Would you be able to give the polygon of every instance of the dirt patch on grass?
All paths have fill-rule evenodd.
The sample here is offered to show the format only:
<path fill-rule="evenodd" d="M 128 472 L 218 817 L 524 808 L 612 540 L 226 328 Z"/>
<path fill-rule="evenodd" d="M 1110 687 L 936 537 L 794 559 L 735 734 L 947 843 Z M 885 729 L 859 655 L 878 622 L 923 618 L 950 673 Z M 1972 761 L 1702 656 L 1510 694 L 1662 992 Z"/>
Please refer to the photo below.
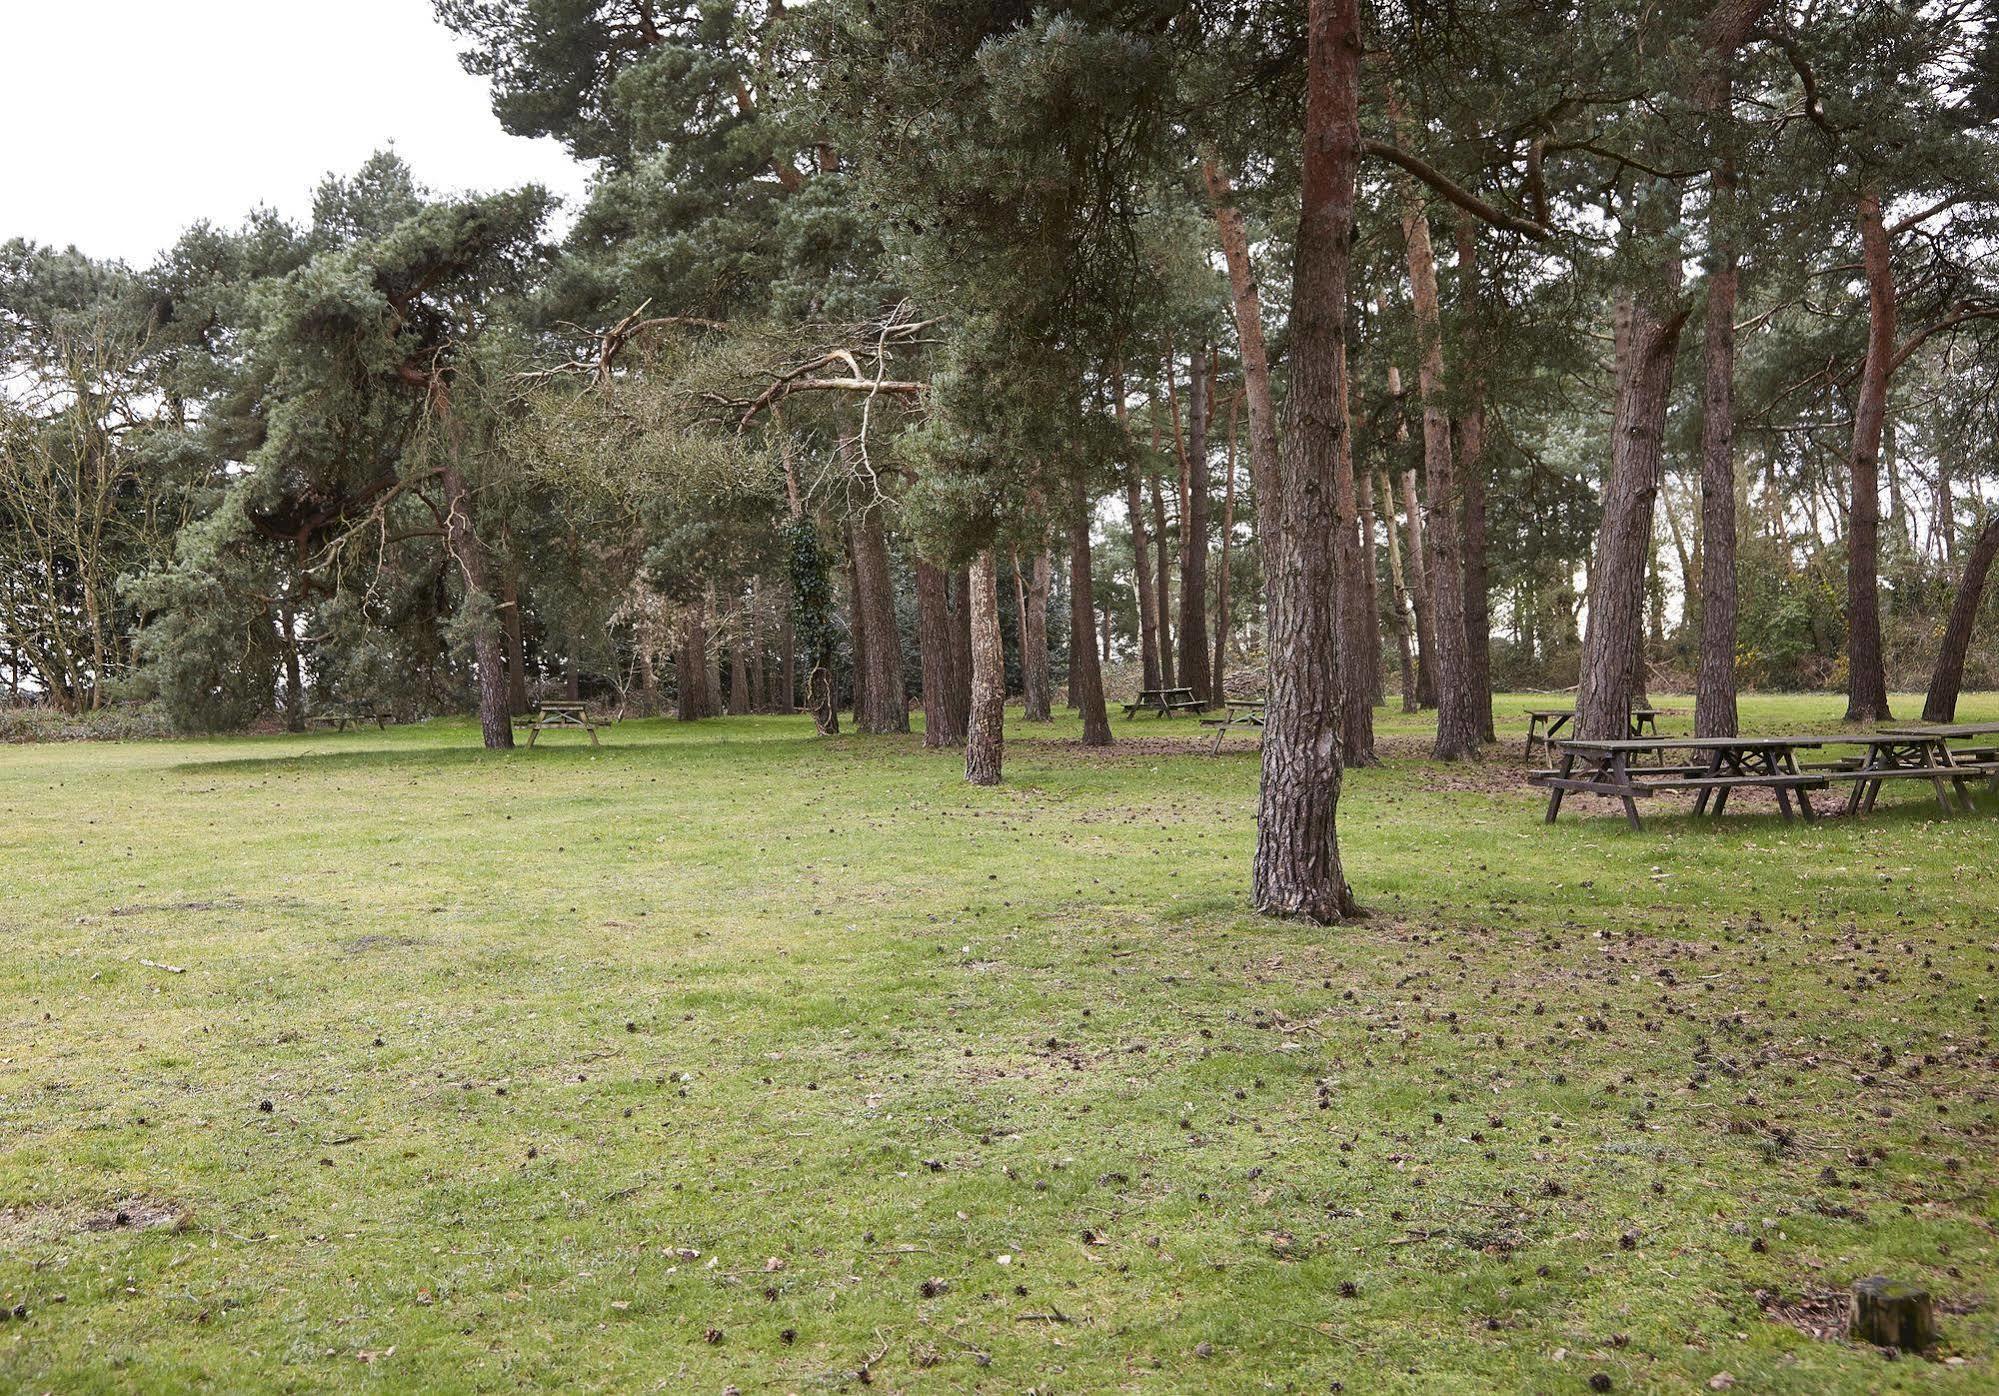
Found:
<path fill-rule="evenodd" d="M 86 1216 L 79 1229 L 95 1232 L 125 1230 L 139 1231 L 159 1229 L 185 1230 L 191 1222 L 191 1209 L 182 1204 L 170 1200 L 140 1196 L 128 1198 Z"/>
<path fill-rule="evenodd" d="M 371 934 L 349 939 L 340 943 L 341 950 L 347 955 L 361 955 L 376 951 L 417 947 L 424 942 L 416 938 L 393 935 Z"/>
<path fill-rule="evenodd" d="M 1819 1340 L 1835 1341 L 1844 1339 L 1847 1329 L 1850 1294 L 1844 1289 L 1812 1289 L 1788 1296 L 1776 1291 L 1758 1290 L 1755 1296 L 1759 1306 L 1767 1317 Z"/>

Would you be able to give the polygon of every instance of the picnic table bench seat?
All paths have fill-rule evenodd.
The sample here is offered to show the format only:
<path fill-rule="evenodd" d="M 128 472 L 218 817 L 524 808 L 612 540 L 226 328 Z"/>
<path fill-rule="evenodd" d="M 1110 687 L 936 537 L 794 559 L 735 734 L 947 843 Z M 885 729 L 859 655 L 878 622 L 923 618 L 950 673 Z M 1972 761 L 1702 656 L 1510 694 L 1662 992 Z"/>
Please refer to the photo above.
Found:
<path fill-rule="evenodd" d="M 310 725 L 327 726 L 344 733 L 350 722 L 358 726 L 367 722 L 374 722 L 380 730 L 386 730 L 393 716 L 385 710 L 369 708 L 360 709 L 348 708 L 310 714 L 306 720 Z"/>

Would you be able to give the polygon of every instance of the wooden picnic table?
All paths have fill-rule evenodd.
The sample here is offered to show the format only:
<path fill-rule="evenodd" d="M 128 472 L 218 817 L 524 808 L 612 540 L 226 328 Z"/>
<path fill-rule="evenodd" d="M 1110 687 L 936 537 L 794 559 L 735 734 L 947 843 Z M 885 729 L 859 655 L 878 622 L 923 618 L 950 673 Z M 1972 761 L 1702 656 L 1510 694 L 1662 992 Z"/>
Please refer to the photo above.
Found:
<path fill-rule="evenodd" d="M 1124 704 L 1124 717 L 1128 720 L 1141 710 L 1154 710 L 1162 719 L 1179 710 L 1202 711 L 1207 705 L 1188 687 L 1171 687 L 1167 688 L 1141 689 L 1136 699 Z"/>
<path fill-rule="evenodd" d="M 1569 792 L 1602 794 L 1621 800 L 1631 828 L 1642 829 L 1635 798 L 1673 790 L 1698 791 L 1694 813 L 1705 813 L 1712 798 L 1714 815 L 1720 816 L 1732 791 L 1749 785 L 1772 789 L 1786 822 L 1793 818 L 1791 799 L 1795 794 L 1800 814 L 1808 821 L 1816 817 L 1806 792 L 1827 786 L 1828 776 L 1799 769 L 1796 752 L 1820 747 L 1826 739 L 1819 737 L 1656 737 L 1596 740 L 1563 739 L 1559 744 L 1560 766 L 1537 779 L 1551 790 L 1545 821 L 1555 823 L 1563 798 Z M 1686 751 L 1691 759 L 1680 765 L 1664 765 L 1663 752 Z M 1632 757 L 1660 753 L 1661 765 L 1654 767 L 1633 766 Z"/>
<path fill-rule="evenodd" d="M 1975 808 L 1967 785 L 1971 778 L 1999 776 L 1999 763 L 1982 752 L 1953 751 L 1949 741 L 1999 734 L 1999 722 L 1886 728 L 1874 734 L 1829 738 L 1835 744 L 1865 746 L 1866 753 L 1857 764 L 1834 773 L 1834 778 L 1854 781 L 1846 812 L 1855 816 L 1871 812 L 1884 782 L 1894 779 L 1928 780 L 1943 814 L 1953 813 L 1946 789 L 1947 781 L 1968 813 Z"/>
<path fill-rule="evenodd" d="M 1572 721 L 1575 712 L 1572 708 L 1532 708 L 1525 710 L 1529 723 L 1523 758 L 1530 764 L 1537 748 L 1552 749 L 1556 735 Z M 1628 737 L 1637 738 L 1657 734 L 1656 720 L 1660 711 L 1646 706 L 1630 709 L 1628 725 Z"/>
<path fill-rule="evenodd" d="M 552 700 L 539 703 L 529 732 L 528 747 L 533 748 L 537 738 L 543 730 L 553 728 L 579 728 L 587 733 L 593 748 L 599 745 L 595 724 L 590 720 L 586 704 L 580 701 Z"/>
<path fill-rule="evenodd" d="M 358 725 L 372 720 L 380 730 L 386 730 L 392 715 L 384 710 L 347 708 L 312 714 L 308 718 L 308 722 L 317 725 L 330 726 L 343 733 L 350 722 Z"/>
<path fill-rule="evenodd" d="M 1216 728 L 1210 756 L 1218 756 L 1225 734 L 1237 727 L 1253 727 L 1260 730 L 1265 726 L 1266 699 L 1232 699 L 1223 703 L 1223 716 L 1203 718 L 1202 725 Z"/>

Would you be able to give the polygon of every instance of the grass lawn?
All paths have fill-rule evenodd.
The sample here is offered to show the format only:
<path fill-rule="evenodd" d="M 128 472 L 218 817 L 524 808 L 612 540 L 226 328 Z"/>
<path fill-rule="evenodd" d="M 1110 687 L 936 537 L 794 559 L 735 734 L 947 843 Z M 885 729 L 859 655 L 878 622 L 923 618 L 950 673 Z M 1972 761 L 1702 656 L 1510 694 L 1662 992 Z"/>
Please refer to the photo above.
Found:
<path fill-rule="evenodd" d="M 1482 768 L 1431 765 L 1415 719 L 1382 713 L 1388 764 L 1350 775 L 1340 832 L 1367 921 L 1334 929 L 1263 922 L 1245 911 L 1257 768 L 1248 740 L 1209 760 L 1189 719 L 1117 721 L 1118 750 L 1085 754 L 1074 721 L 1012 732 L 1003 787 L 967 788 L 959 759 L 902 739 L 815 739 L 805 717 L 624 723 L 595 751 L 572 736 L 489 757 L 466 722 L 288 738 L 0 749 L 0 1290 L 0 1389 L 491 1389 L 1157 1391 L 1636 1391 L 1755 1391 L 1994 1391 L 1999 1054 L 1992 1044 L 1999 796 L 1943 821 L 1925 789 L 1890 787 L 1872 819 L 1787 827 L 1767 803 L 1696 824 L 1673 796 L 1634 835 L 1610 805 L 1578 798 L 1553 829 L 1518 776 L 1525 695 L 1501 700 L 1507 746 Z M 1851 1280 L 1875 1272 L 1927 1282 L 1946 1304 L 1944 1361 L 1899 1360 L 1817 1336 Z M 1745 730 L 1833 728 L 1842 702 L 1825 695 L 1745 700 Z M 1976 695 L 1961 718 L 1999 718 L 1999 695 Z"/>

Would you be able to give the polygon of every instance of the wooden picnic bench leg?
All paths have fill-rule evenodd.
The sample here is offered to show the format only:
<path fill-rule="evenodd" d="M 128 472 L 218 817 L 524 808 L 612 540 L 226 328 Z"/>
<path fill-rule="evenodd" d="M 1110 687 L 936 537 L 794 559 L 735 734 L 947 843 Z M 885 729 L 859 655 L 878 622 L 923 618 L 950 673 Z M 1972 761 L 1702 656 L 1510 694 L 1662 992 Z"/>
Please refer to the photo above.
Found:
<path fill-rule="evenodd" d="M 531 749 L 534 747 L 536 740 L 541 729 L 541 724 L 538 718 L 535 723 L 530 726 L 527 746 Z"/>
<path fill-rule="evenodd" d="M 585 729 L 594 748 L 600 745 L 598 738 L 595 724 L 585 723 Z"/>
<path fill-rule="evenodd" d="M 1559 784 L 1553 784 L 1551 788 L 1550 798 L 1544 821 L 1548 824 L 1555 824 L 1565 791 Z M 1564 753 L 1561 757 L 1561 764 L 1556 777 L 1556 781 L 1569 779 L 1576 758 L 1573 753 Z"/>
<path fill-rule="evenodd" d="M 1537 729 L 1541 721 L 1537 716 L 1530 715 L 1528 721 L 1528 727 L 1523 758 L 1524 762 L 1531 766 L 1537 742 Z"/>
<path fill-rule="evenodd" d="M 1706 812 L 1712 796 L 1717 792 L 1710 787 L 1699 790 L 1693 813 L 1698 817 Z M 1717 775 L 1721 760 L 1721 753 L 1718 748 L 1707 754 L 1706 774 L 1710 779 Z M 1714 813 L 1721 813 L 1718 806 Z"/>
<path fill-rule="evenodd" d="M 1629 823 L 1634 830 L 1642 830 L 1642 824 L 1632 791 L 1633 785 L 1628 768 L 1627 754 L 1621 750 L 1615 753 L 1611 764 L 1615 782 L 1625 787 L 1626 791 L 1621 797 Z"/>

